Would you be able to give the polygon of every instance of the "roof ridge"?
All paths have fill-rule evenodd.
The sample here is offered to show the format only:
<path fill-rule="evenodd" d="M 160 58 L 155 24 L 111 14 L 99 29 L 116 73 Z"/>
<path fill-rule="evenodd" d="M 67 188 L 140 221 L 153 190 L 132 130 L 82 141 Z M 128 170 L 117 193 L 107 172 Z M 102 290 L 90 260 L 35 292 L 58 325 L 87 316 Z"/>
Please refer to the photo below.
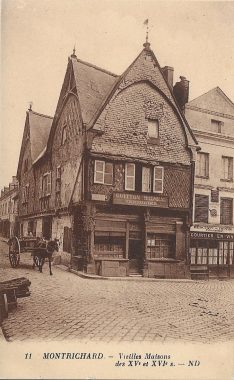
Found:
<path fill-rule="evenodd" d="M 230 105 L 234 105 L 234 103 L 232 101 L 224 92 L 219 86 L 217 86 L 213 88 L 198 96 L 191 100 L 187 103 L 189 106 L 189 102 L 190 103 L 209 93 L 213 91 L 215 91 L 219 92 L 221 96 L 222 96 L 228 101 L 232 104 Z"/>
<path fill-rule="evenodd" d="M 107 70 L 95 65 L 90 63 L 77 58 L 76 59 L 77 61 L 93 68 L 103 72 L 107 74 L 115 77 L 119 77 L 120 76 L 112 72 Z"/>
<path fill-rule="evenodd" d="M 36 115 L 48 118 L 53 119 L 53 117 L 51 116 L 36 112 L 32 110 L 31 111 L 30 109 L 29 114 L 32 113 Z"/>

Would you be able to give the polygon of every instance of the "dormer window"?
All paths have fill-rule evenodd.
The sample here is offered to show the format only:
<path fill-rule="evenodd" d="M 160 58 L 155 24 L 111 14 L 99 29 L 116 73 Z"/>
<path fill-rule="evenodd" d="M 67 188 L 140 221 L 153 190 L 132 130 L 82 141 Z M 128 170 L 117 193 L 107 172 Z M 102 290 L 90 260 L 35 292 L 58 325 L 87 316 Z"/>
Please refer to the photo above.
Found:
<path fill-rule="evenodd" d="M 147 119 L 147 126 L 148 132 L 147 130 L 148 136 L 148 138 L 157 141 L 155 140 L 159 138 L 159 123 L 158 119 Z"/>
<path fill-rule="evenodd" d="M 67 140 L 67 127 L 66 123 L 63 127 L 62 134 L 62 138 L 61 145 L 63 145 Z"/>

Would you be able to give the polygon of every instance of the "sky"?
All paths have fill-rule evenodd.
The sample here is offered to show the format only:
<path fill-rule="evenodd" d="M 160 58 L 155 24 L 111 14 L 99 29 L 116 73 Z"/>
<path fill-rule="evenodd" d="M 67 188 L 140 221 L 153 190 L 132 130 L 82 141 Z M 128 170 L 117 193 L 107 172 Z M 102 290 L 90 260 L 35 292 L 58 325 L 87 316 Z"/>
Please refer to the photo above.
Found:
<path fill-rule="evenodd" d="M 174 81 L 178 80 L 180 75 L 186 76 L 190 83 L 190 100 L 218 86 L 234 101 L 234 1 L 225 2 L 195 1 L 97 0 L 1 0 L 1 89 L 0 168 L 0 189 L 8 185 L 12 176 L 16 174 L 26 114 L 30 101 L 32 101 L 34 111 L 52 116 L 54 115 L 68 60 L 75 44 L 77 57 L 120 75 L 132 62 L 140 52 L 145 39 L 146 27 L 142 24 L 149 18 L 149 41 L 161 67 L 166 65 L 174 67 Z"/>

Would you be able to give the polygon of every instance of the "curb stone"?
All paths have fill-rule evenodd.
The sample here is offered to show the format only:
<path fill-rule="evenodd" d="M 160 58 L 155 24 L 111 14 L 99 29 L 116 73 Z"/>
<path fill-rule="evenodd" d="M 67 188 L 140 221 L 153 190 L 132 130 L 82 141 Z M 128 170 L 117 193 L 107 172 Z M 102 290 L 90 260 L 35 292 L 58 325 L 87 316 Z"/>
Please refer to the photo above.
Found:
<path fill-rule="evenodd" d="M 137 278 L 133 277 L 108 277 L 95 275 L 87 274 L 83 272 L 74 270 L 75 269 L 70 269 L 67 267 L 63 265 L 54 265 L 58 268 L 64 271 L 70 272 L 84 279 L 106 280 L 111 281 L 128 281 L 149 282 L 166 282 L 166 283 L 170 282 L 179 283 L 177 282 L 186 283 L 201 283 L 205 281 L 199 280 L 200 281 L 188 279 L 158 279 L 154 278 L 138 277 Z"/>

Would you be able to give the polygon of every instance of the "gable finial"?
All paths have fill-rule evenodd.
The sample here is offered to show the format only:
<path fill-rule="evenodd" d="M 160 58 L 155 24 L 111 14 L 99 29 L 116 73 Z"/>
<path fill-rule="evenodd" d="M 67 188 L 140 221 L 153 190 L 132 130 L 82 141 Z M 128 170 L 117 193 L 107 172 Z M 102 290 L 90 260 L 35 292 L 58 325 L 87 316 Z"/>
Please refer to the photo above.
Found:
<path fill-rule="evenodd" d="M 31 111 L 32 111 L 33 102 L 31 101 L 29 102 L 29 106 L 28 110 Z"/>
<path fill-rule="evenodd" d="M 70 56 L 73 58 L 77 58 L 76 54 L 76 50 L 75 43 L 73 49 L 73 54 Z"/>
<path fill-rule="evenodd" d="M 143 45 L 145 49 L 150 49 L 150 43 L 148 42 L 149 26 L 149 20 L 148 18 L 144 21 L 143 25 L 146 25 L 146 41 Z"/>

